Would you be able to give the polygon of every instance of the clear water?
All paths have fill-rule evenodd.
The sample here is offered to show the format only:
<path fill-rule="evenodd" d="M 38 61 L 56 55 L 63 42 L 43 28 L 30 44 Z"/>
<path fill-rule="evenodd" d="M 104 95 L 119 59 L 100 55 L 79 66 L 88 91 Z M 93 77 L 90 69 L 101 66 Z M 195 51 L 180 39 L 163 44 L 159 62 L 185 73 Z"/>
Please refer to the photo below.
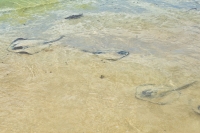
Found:
<path fill-rule="evenodd" d="M 1 0 L 0 5 L 0 102 L 0 129 L 2 133 L 17 132 L 64 132 L 78 132 L 113 132 L 118 133 L 127 132 L 150 133 L 160 132 L 175 133 L 192 132 L 196 133 L 200 132 L 200 117 L 198 107 L 200 104 L 199 85 L 200 61 L 200 0 L 179 0 L 175 1 L 171 0 L 164 1 L 154 0 L 114 0 L 110 1 L 106 0 L 68 0 L 58 1 L 54 0 L 34 1 L 29 2 L 24 0 L 6 1 Z M 149 84 L 153 84 L 157 86 L 167 86 L 170 88 L 176 88 L 194 81 L 197 83 L 185 89 L 178 91 L 179 97 L 175 100 L 166 105 L 160 105 L 138 99 L 135 96 L 138 86 Z M 6 51 L 15 38 L 22 38 L 49 41 L 56 39 L 64 35 L 64 38 L 54 43 L 49 47 L 33 55 L 22 54 Z M 130 52 L 129 56 L 117 61 L 110 61 L 100 56 L 85 52 L 83 50 L 92 51 L 107 51 L 124 50 Z M 78 19 L 68 20 L 64 18 L 73 15 L 83 13 L 83 17 Z M 173 99 L 173 95 L 169 95 L 165 99 Z"/>

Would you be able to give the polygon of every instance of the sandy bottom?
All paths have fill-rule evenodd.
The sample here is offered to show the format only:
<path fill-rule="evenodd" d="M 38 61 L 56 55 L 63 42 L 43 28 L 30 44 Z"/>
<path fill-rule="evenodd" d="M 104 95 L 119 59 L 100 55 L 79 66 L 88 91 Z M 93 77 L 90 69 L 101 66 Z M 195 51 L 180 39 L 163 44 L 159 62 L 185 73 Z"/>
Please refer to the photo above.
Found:
<path fill-rule="evenodd" d="M 131 54 L 125 58 L 117 61 L 113 61 L 103 60 L 94 55 L 71 48 L 59 45 L 55 45 L 37 54 L 32 55 L 18 54 L 6 51 L 7 45 L 1 45 L 0 70 L 0 133 L 33 133 L 31 132 L 39 133 L 96 133 L 100 132 L 105 133 L 121 133 L 125 132 L 144 133 L 154 133 L 158 132 L 169 133 L 186 133 L 190 132 L 195 133 L 200 133 L 200 115 L 194 111 L 195 106 L 200 105 L 200 96 L 199 92 L 200 86 L 198 82 L 186 89 L 180 91 L 181 94 L 178 100 L 166 105 L 160 105 L 140 100 L 135 98 L 136 87 L 143 84 L 170 85 L 168 86 L 177 87 L 190 82 L 199 80 L 200 65 L 200 61 L 196 59 L 181 55 L 167 55 L 163 58 L 156 57 L 152 55 L 148 56 L 136 54 Z M 1 44 L 7 43 L 1 38 Z"/>

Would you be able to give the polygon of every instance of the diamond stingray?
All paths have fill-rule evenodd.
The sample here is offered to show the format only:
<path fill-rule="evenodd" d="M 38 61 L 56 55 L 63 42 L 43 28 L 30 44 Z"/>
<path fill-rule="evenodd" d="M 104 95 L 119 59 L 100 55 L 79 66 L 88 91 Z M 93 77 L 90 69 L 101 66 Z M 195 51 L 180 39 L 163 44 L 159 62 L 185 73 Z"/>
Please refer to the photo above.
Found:
<path fill-rule="evenodd" d="M 64 37 L 65 36 L 61 36 L 61 37 L 55 40 L 49 41 L 47 42 L 43 40 L 37 39 L 32 39 L 18 38 L 13 41 L 8 48 L 8 51 L 22 54 L 31 54 L 29 55 L 37 53 L 48 47 L 54 42 L 58 41 Z"/>
<path fill-rule="evenodd" d="M 85 50 L 81 50 L 84 52 L 86 52 L 91 53 L 104 60 L 115 61 L 119 60 L 129 55 L 129 52 L 128 51 L 120 50 L 101 50 L 93 52 Z"/>
<path fill-rule="evenodd" d="M 189 101 L 189 103 L 191 107 L 194 112 L 200 115 L 200 99 L 193 99 Z"/>
<path fill-rule="evenodd" d="M 179 90 L 185 89 L 189 87 L 195 83 L 197 82 L 195 81 L 177 88 L 173 88 L 168 86 L 159 86 L 152 84 L 147 84 L 139 86 L 136 89 L 135 97 L 138 99 L 151 102 L 151 103 L 163 105 L 168 104 L 178 99 L 180 95 Z"/>

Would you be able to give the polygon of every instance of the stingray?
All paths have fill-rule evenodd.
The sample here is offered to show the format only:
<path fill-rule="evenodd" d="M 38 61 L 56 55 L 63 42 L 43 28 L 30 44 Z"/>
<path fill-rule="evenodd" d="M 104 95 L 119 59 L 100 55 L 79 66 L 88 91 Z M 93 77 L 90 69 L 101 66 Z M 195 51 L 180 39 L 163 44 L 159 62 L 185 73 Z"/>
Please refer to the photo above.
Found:
<path fill-rule="evenodd" d="M 200 114 L 200 104 L 197 104 L 199 105 L 195 106 L 192 108 L 194 112 L 197 112 L 195 113 Z"/>
<path fill-rule="evenodd" d="M 31 55 L 39 52 L 48 47 L 54 42 L 58 41 L 64 37 L 65 36 L 62 36 L 57 39 L 50 41 L 46 41 L 38 39 L 30 39 L 22 38 L 18 38 L 13 41 L 8 48 L 8 51 L 22 54 L 27 54 Z"/>
<path fill-rule="evenodd" d="M 198 99 L 193 99 L 189 101 L 189 103 L 191 107 L 194 112 L 200 115 L 200 100 Z"/>
<path fill-rule="evenodd" d="M 118 50 L 102 50 L 91 52 L 92 51 L 83 50 L 82 51 L 91 53 L 102 59 L 106 60 L 115 61 L 119 60 L 129 55 L 129 52 L 128 51 Z"/>
<path fill-rule="evenodd" d="M 179 91 L 187 88 L 193 85 L 196 81 L 189 83 L 177 88 L 173 88 L 168 86 L 158 86 L 154 84 L 147 84 L 139 86 L 136 89 L 135 97 L 138 99 L 150 102 L 156 104 L 163 105 L 171 103 L 179 98 L 180 94 L 180 92 Z"/>
<path fill-rule="evenodd" d="M 83 14 L 79 14 L 77 15 L 72 15 L 65 18 L 66 19 L 77 19 L 83 17 Z"/>

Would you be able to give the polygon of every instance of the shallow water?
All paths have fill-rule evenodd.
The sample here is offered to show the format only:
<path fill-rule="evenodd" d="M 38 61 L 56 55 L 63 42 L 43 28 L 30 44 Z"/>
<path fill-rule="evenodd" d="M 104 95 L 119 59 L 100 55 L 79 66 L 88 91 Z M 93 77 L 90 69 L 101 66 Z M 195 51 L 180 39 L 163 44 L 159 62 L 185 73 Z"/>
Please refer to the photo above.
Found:
<path fill-rule="evenodd" d="M 200 132 L 200 118 L 198 107 L 200 104 L 199 92 L 200 86 L 199 79 L 200 67 L 200 12 L 199 1 L 189 0 L 169 1 L 145 0 L 139 1 L 131 0 L 121 1 L 123 0 L 111 1 L 103 0 L 99 1 L 76 0 L 72 1 L 62 1 L 48 5 L 44 4 L 38 7 L 28 8 L 22 15 L 15 12 L 16 8 L 8 5 L 4 8 L 1 4 L 0 21 L 0 108 L 0 129 L 2 133 L 20 132 L 34 132 L 38 133 L 45 132 L 73 132 L 99 132 L 118 133 L 127 132 L 150 133 L 160 132 L 173 133 L 184 133 L 191 132 L 196 133 Z M 179 97 L 165 105 L 160 105 L 138 99 L 134 96 L 138 87 L 147 84 L 153 84 L 157 86 L 166 86 L 170 88 L 176 88 L 195 81 L 196 83 L 182 90 L 178 91 Z M 7 49 L 14 40 L 18 38 L 22 38 L 49 41 L 56 39 L 64 35 L 65 37 L 60 40 L 55 42 L 41 50 L 37 45 L 33 45 L 36 51 L 38 47 L 38 53 L 32 55 L 22 54 L 7 51 Z M 116 61 L 107 60 L 111 55 L 109 51 L 119 51 L 122 50 L 127 51 L 131 54 L 121 59 Z M 83 17 L 78 19 L 66 20 L 67 16 L 83 13 Z M 98 51 L 107 51 L 108 55 L 103 56 L 91 53 Z"/>

